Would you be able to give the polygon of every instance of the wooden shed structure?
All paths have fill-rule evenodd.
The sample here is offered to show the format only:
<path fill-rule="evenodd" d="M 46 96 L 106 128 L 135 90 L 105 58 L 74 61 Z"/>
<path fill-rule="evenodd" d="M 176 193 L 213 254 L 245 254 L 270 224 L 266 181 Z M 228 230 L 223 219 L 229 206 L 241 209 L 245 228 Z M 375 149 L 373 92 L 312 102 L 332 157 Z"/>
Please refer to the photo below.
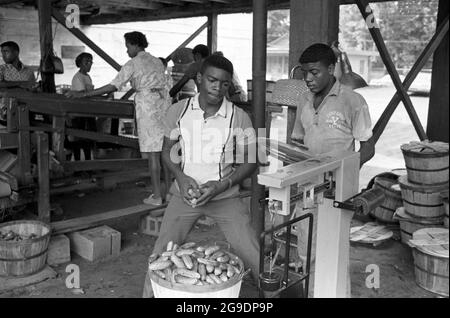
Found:
<path fill-rule="evenodd" d="M 68 4 L 75 4 L 79 7 L 80 21 L 83 25 L 159 20 L 203 16 L 208 16 L 208 22 L 193 35 L 194 37 L 204 29 L 208 28 L 208 44 L 213 52 L 217 46 L 217 18 L 218 14 L 253 12 L 253 91 L 252 110 L 255 128 L 264 128 L 266 112 L 266 59 L 267 37 L 267 11 L 277 9 L 290 9 L 291 24 L 290 31 L 290 69 L 295 65 L 301 52 L 312 43 L 319 42 L 330 43 L 338 39 L 339 17 L 339 5 L 344 4 L 356 4 L 360 10 L 362 17 L 367 20 L 373 18 L 368 0 L 91 0 L 0 0 L 0 11 L 3 6 L 35 6 L 39 13 L 39 21 L 41 52 L 42 61 L 45 61 L 46 52 L 52 52 L 51 17 L 67 28 L 66 20 L 71 11 L 66 11 Z M 421 55 L 403 83 L 400 78 L 390 57 L 378 28 L 368 28 L 397 90 L 391 101 L 375 127 L 372 142 L 376 143 L 399 103 L 403 102 L 420 139 L 428 139 L 449 142 L 448 107 L 449 77 L 448 68 L 449 56 L 448 23 L 449 1 L 439 0 L 438 28 L 434 37 Z M 407 93 L 407 89 L 425 63 L 434 54 L 432 85 L 427 130 L 423 128 Z M 264 223 L 264 210 L 259 201 L 264 197 L 264 189 L 253 178 L 252 215 L 255 228 L 261 233 Z M 120 69 L 120 65 L 111 58 L 96 44 L 91 41 L 77 28 L 68 28 L 71 32 L 116 69 Z M 45 92 L 54 93 L 54 74 L 44 72 L 42 76 Z M 293 124 L 293 114 L 295 110 L 291 109 L 288 121 L 288 136 Z M 193 38 L 188 38 L 181 46 L 186 45 Z M 379 0 L 371 2 L 383 2 Z"/>

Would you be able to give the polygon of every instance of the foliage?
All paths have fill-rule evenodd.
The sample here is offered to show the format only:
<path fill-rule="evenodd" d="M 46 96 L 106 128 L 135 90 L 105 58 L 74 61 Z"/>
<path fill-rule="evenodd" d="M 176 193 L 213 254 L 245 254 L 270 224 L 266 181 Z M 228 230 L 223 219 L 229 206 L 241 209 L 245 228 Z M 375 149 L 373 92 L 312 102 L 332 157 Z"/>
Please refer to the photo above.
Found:
<path fill-rule="evenodd" d="M 370 4 L 380 28 L 381 32 L 396 67 L 400 69 L 408 69 L 412 66 L 435 32 L 438 7 L 438 0 L 405 0 Z M 376 46 L 372 39 L 365 23 L 356 5 L 340 5 L 340 32 L 339 37 L 341 45 L 344 50 L 355 49 L 377 51 Z M 270 11 L 268 15 L 268 43 L 289 32 L 289 10 L 278 10 L 276 11 Z M 431 61 L 424 67 L 431 68 Z"/>

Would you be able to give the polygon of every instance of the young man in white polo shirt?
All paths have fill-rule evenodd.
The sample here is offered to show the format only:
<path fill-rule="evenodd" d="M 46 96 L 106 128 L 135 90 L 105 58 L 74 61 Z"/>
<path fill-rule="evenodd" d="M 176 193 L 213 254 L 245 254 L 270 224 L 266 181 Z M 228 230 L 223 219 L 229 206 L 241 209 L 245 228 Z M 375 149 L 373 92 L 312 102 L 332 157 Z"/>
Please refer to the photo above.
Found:
<path fill-rule="evenodd" d="M 244 111 L 236 107 L 225 97 L 233 77 L 233 64 L 223 56 L 210 56 L 202 64 L 199 88 L 200 92 L 193 98 L 181 101 L 171 106 L 166 114 L 166 129 L 163 148 L 163 160 L 174 175 L 176 179 L 171 191 L 174 195 L 165 211 L 160 232 L 153 251 L 158 254 L 165 250 L 167 243 L 171 241 L 180 245 L 184 243 L 189 232 L 199 217 L 206 215 L 215 219 L 234 251 L 252 271 L 253 278 L 257 280 L 259 268 L 259 244 L 257 236 L 251 226 L 248 207 L 239 196 L 239 184 L 246 178 L 252 175 L 256 168 L 256 135 L 249 117 Z M 146 276 L 143 297 L 152 297 L 152 293 L 149 275 Z M 200 198 L 194 195 L 197 190 L 201 193 Z M 181 159 L 178 155 L 181 148 Z"/>

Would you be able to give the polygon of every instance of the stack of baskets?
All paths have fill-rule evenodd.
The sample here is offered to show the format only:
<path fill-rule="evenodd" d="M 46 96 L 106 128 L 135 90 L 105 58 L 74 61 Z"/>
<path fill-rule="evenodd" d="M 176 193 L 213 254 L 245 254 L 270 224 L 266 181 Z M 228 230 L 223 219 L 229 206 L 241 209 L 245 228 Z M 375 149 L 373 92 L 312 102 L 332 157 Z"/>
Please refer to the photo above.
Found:
<path fill-rule="evenodd" d="M 411 239 L 414 232 L 423 228 L 438 227 L 443 227 L 445 215 L 444 200 L 448 195 L 449 169 L 449 143 L 423 141 L 425 142 L 413 142 L 401 146 L 405 161 L 407 171 L 407 175 L 399 177 L 399 181 L 403 203 L 403 207 L 398 209 L 395 218 L 399 220 L 401 232 L 402 242 L 407 243 Z"/>
<path fill-rule="evenodd" d="M 398 176 L 392 173 L 385 173 L 375 177 L 373 181 L 373 189 L 381 189 L 384 193 L 385 198 L 382 204 L 374 210 L 369 213 L 382 223 L 389 224 L 398 224 L 399 222 L 394 216 L 397 209 L 403 205 L 402 197 L 400 187 L 398 181 Z"/>

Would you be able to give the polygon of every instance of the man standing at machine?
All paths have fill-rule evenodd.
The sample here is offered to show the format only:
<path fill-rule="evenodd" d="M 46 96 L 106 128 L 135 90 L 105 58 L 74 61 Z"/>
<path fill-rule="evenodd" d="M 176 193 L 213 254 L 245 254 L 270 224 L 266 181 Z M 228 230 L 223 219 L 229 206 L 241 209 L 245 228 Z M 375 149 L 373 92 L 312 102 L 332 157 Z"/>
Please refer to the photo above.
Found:
<path fill-rule="evenodd" d="M 325 44 L 317 43 L 307 48 L 300 57 L 299 61 L 304 80 L 310 91 L 302 95 L 298 103 L 295 124 L 291 138 L 294 143 L 299 143 L 306 146 L 315 155 L 321 155 L 325 154 L 334 155 L 348 151 L 355 151 L 355 140 L 360 142 L 360 162 L 361 166 L 374 156 L 374 146 L 368 141 L 372 135 L 371 120 L 367 103 L 361 95 L 355 92 L 350 88 L 343 85 L 335 78 L 334 73 L 337 60 L 332 48 Z M 306 257 L 307 231 L 307 225 L 303 221 L 298 228 L 299 241 L 298 248 L 300 258 L 304 261 Z M 317 207 L 311 211 L 315 214 L 314 219 L 312 253 L 312 261 L 314 261 L 315 253 L 315 242 L 317 223 Z M 297 207 L 298 216 L 312 210 L 298 211 L 302 208 Z"/>

